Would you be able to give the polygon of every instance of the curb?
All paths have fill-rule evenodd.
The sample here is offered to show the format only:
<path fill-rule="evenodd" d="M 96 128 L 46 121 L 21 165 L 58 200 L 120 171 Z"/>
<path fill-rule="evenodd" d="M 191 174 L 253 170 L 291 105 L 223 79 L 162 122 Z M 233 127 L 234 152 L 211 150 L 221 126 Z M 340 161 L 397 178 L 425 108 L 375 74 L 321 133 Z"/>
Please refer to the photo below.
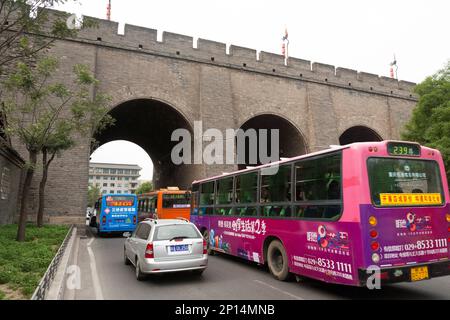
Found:
<path fill-rule="evenodd" d="M 42 278 L 31 299 L 32 300 L 56 300 L 61 299 L 65 288 L 66 272 L 70 258 L 72 254 L 75 240 L 77 233 L 77 226 L 72 226 L 67 235 L 66 238 L 50 264 L 46 272 Z M 55 264 L 57 264 L 55 271 Z"/>

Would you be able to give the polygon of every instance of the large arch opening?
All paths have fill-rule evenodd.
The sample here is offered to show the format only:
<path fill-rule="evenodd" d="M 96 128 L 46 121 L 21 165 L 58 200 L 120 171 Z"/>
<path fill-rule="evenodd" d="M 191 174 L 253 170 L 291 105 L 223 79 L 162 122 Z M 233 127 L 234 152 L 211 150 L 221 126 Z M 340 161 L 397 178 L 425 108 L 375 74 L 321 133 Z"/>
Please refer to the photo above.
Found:
<path fill-rule="evenodd" d="M 272 114 L 263 114 L 251 118 L 241 125 L 240 129 L 246 131 L 249 129 L 255 129 L 257 133 L 257 142 L 256 149 L 259 156 L 260 152 L 260 148 L 259 148 L 261 136 L 260 135 L 260 129 L 267 129 L 268 134 L 267 143 L 267 150 L 272 150 L 270 135 L 270 130 L 277 129 L 279 130 L 279 158 L 289 158 L 307 153 L 307 148 L 305 140 L 301 133 L 291 122 L 280 116 Z M 249 139 L 245 139 L 245 164 L 238 164 L 238 170 L 244 169 L 248 166 L 254 166 L 255 164 L 250 161 L 249 153 L 251 148 L 250 144 L 253 142 Z M 256 165 L 262 164 L 258 155 Z"/>
<path fill-rule="evenodd" d="M 189 187 L 193 179 L 193 173 L 189 166 L 184 164 L 176 165 L 171 161 L 171 154 L 172 148 L 179 142 L 171 141 L 171 136 L 173 131 L 180 128 L 187 129 L 192 135 L 193 130 L 185 117 L 173 107 L 165 103 L 156 100 L 146 99 L 137 99 L 124 102 L 112 109 L 109 113 L 115 120 L 115 124 L 94 137 L 98 142 L 98 146 L 117 140 L 125 140 L 133 143 L 141 147 L 150 157 L 154 168 L 152 181 L 155 188 L 161 188 L 169 186 L 177 186 L 184 189 Z"/>
<path fill-rule="evenodd" d="M 339 138 L 340 145 L 344 145 L 357 142 L 382 141 L 384 139 L 376 132 L 372 129 L 368 127 L 362 126 L 355 126 L 350 128 L 343 132 Z"/>

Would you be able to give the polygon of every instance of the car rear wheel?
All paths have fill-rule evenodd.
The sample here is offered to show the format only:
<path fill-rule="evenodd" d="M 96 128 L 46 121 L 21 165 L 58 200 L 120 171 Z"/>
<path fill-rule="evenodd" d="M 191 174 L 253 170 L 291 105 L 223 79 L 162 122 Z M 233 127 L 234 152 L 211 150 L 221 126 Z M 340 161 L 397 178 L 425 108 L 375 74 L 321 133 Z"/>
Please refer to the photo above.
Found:
<path fill-rule="evenodd" d="M 140 266 L 140 263 L 138 259 L 136 261 L 136 278 L 138 281 L 142 281 L 145 280 L 145 275 L 146 274 L 142 273 Z"/>
<path fill-rule="evenodd" d="M 290 275 L 289 271 L 287 254 L 281 242 L 277 240 L 273 240 L 269 245 L 267 255 L 268 266 L 271 273 L 277 280 L 283 281 L 287 281 Z"/>
<path fill-rule="evenodd" d="M 124 247 L 124 264 L 126 265 L 130 265 L 131 263 L 126 254 L 126 250 Z"/>
<path fill-rule="evenodd" d="M 208 255 L 214 255 L 215 253 L 215 251 L 211 249 L 210 244 L 209 237 L 209 233 L 207 229 L 206 228 L 203 232 L 203 237 L 207 244 L 207 251 Z"/>

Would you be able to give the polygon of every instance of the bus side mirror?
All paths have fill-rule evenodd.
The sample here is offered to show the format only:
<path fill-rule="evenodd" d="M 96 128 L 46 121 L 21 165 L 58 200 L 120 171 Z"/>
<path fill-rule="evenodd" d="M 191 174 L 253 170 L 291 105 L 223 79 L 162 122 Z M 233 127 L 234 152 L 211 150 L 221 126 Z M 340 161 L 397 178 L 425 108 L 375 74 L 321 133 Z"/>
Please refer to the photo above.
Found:
<path fill-rule="evenodd" d="M 129 232 L 125 232 L 124 234 L 123 232 L 123 237 L 127 238 L 131 237 L 131 233 Z"/>

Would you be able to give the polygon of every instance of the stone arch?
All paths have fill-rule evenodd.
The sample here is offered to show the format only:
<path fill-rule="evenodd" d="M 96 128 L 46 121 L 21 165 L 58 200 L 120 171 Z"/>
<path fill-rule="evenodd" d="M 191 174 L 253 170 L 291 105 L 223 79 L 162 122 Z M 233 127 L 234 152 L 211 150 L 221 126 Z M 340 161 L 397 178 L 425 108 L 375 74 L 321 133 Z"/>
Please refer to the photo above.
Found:
<path fill-rule="evenodd" d="M 108 142 L 118 140 L 125 140 L 136 144 L 143 148 L 148 154 L 152 160 L 154 167 L 153 181 L 156 188 L 171 186 L 177 186 L 181 188 L 188 188 L 194 176 L 193 169 L 189 164 L 185 164 L 177 165 L 172 162 L 171 155 L 171 149 L 179 142 L 171 141 L 171 136 L 173 131 L 180 128 L 186 129 L 192 136 L 193 130 L 192 125 L 186 116 L 177 108 L 161 100 L 152 98 L 136 98 L 119 103 L 109 110 L 108 114 L 112 116 L 115 120 L 115 124 L 94 137 L 98 142 L 98 146 L 102 145 Z"/>
<path fill-rule="evenodd" d="M 297 126 L 284 116 L 274 113 L 268 113 L 266 112 L 253 115 L 242 122 L 239 128 L 243 130 L 254 129 L 258 132 L 259 129 L 266 129 L 270 130 L 275 129 L 279 129 L 279 158 L 287 157 L 291 157 L 307 153 L 308 149 L 306 139 L 301 130 Z M 246 139 L 245 144 L 245 164 L 238 164 L 238 168 L 242 169 L 249 165 L 255 165 L 255 163 L 250 163 L 249 160 L 250 139 Z M 271 150 L 270 139 L 270 134 L 267 146 L 269 151 Z M 258 145 L 257 149 L 259 154 L 259 142 L 260 138 L 257 134 Z M 259 157 L 258 156 L 256 164 L 261 164 Z"/>
<path fill-rule="evenodd" d="M 356 125 L 345 129 L 339 137 L 339 141 L 340 145 L 343 145 L 352 143 L 357 142 L 378 141 L 382 141 L 383 139 L 381 135 L 376 131 L 368 126 L 362 125 Z"/>

